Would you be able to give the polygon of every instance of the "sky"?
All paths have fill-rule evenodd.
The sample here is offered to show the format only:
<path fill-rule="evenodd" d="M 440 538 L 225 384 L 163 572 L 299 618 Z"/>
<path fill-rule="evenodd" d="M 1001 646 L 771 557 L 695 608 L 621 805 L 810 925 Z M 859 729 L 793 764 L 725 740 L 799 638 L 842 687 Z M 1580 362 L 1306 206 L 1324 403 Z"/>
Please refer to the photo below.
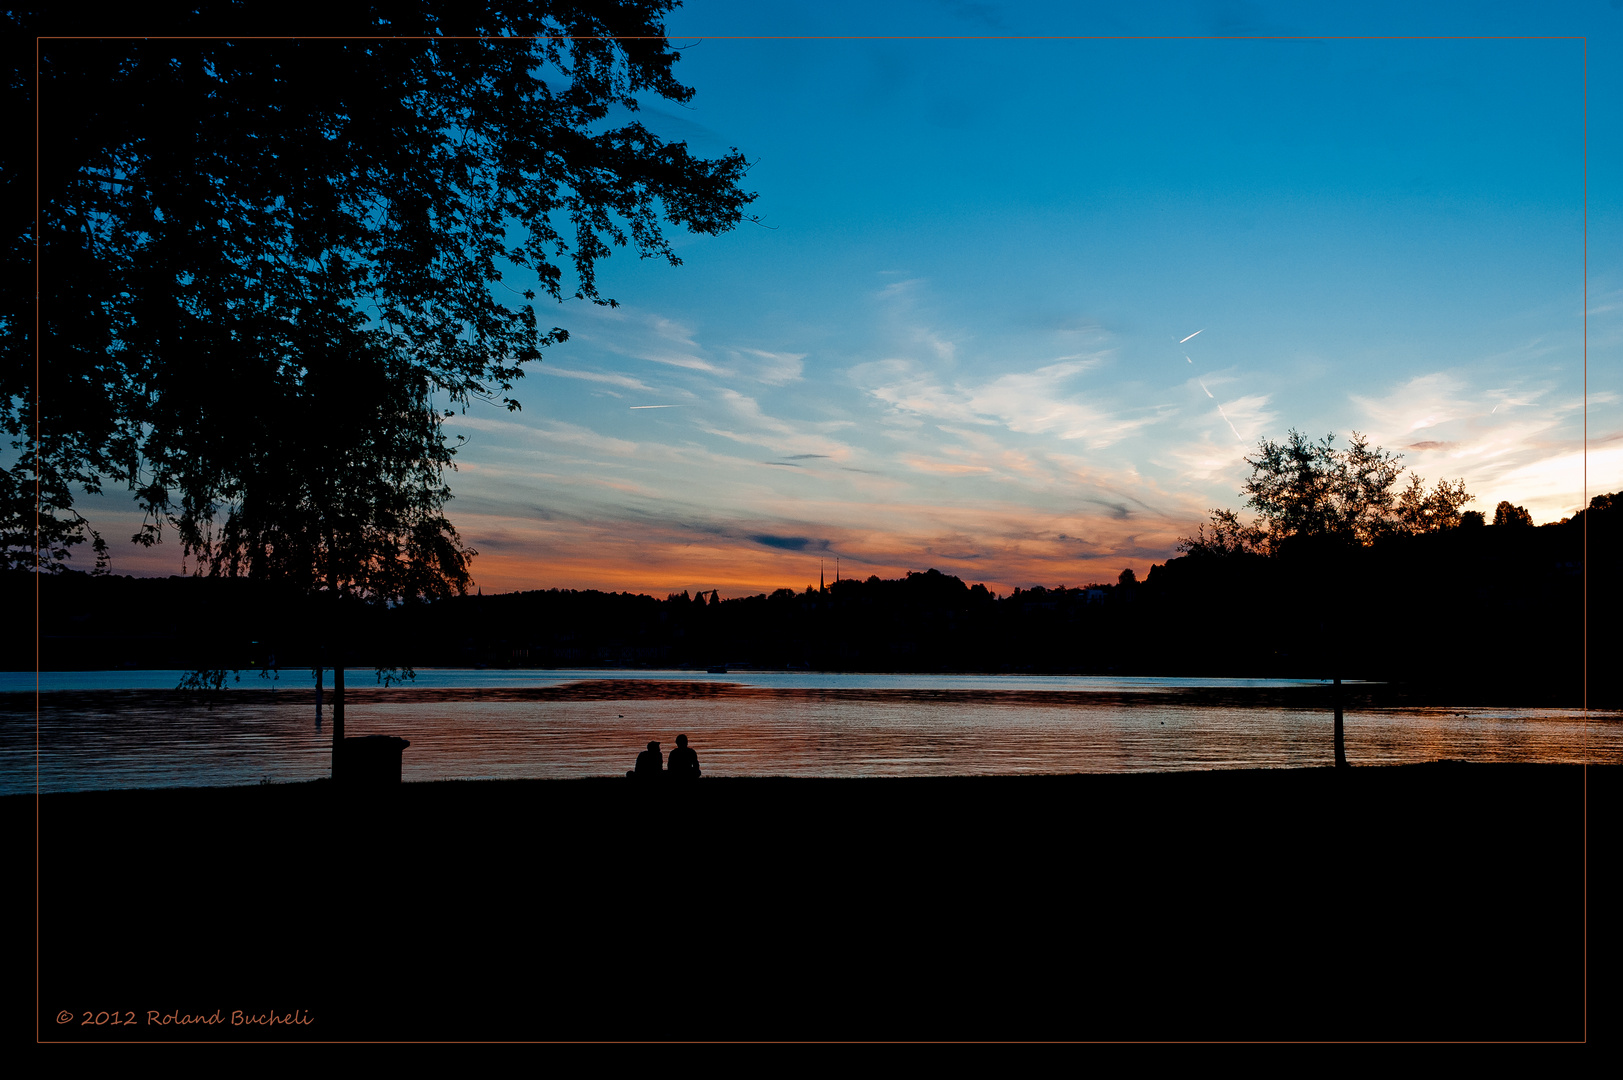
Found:
<path fill-rule="evenodd" d="M 1502 498 L 1526 507 L 1540 524 L 1570 515 L 1591 495 L 1623 489 L 1623 130 L 1623 0 L 1545 4 L 1354 5 L 1190 3 L 1147 6 L 942 3 L 764 5 L 691 0 L 667 20 L 691 103 L 646 102 L 643 123 L 707 156 L 736 146 L 751 160 L 752 222 L 713 239 L 670 230 L 682 267 L 620 251 L 599 266 L 599 289 L 621 306 L 542 302 L 538 317 L 571 333 L 517 384 L 520 414 L 477 402 L 446 425 L 463 437 L 448 513 L 477 555 L 472 570 L 483 592 L 562 587 L 746 595 L 842 576 L 891 576 L 934 568 L 995 589 L 1084 584 L 1167 561 L 1213 508 L 1235 507 L 1259 439 L 1362 432 L 1428 481 L 1462 479 L 1489 519 Z M 125 494 L 86 500 L 86 515 L 114 542 L 114 573 L 180 573 L 178 544 L 143 550 L 117 543 L 139 523 Z M 1585 452 L 1585 260 L 1587 256 L 1587 456 Z"/>

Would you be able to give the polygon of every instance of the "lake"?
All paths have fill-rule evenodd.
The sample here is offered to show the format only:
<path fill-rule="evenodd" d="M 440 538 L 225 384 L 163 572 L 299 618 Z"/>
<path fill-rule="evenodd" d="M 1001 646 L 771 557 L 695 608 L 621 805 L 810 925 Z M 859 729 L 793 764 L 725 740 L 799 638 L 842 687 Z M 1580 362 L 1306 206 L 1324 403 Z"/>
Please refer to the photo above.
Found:
<path fill-rule="evenodd" d="M 1061 676 L 867 675 L 807 672 L 576 671 L 423 669 L 412 684 L 379 687 L 369 669 L 348 672 L 346 734 L 406 737 L 404 780 L 622 776 L 650 738 L 668 753 L 679 733 L 688 735 L 706 775 L 883 776 L 1129 772 L 1322 766 L 1332 763 L 1330 688 L 1323 681 Z M 217 695 L 186 695 L 174 691 L 180 671 L 42 672 L 36 716 L 35 672 L 0 672 L 0 793 L 156 787 L 302 782 L 330 774 L 330 707 L 318 729 L 309 673 L 266 681 L 250 671 Z M 1369 707 L 1370 686 L 1349 682 L 1345 739 L 1352 764 L 1392 764 L 1439 760 L 1623 763 L 1623 712 L 1553 708 Z"/>

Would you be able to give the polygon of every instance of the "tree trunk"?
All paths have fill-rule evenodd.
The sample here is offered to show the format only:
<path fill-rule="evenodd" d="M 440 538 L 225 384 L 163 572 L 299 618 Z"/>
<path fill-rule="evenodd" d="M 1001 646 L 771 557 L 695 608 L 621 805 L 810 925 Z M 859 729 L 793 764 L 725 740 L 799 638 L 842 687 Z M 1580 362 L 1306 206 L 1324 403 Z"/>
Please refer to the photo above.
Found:
<path fill-rule="evenodd" d="M 333 732 L 333 779 L 338 781 L 341 770 L 340 758 L 345 737 L 344 696 L 344 665 L 342 625 L 341 615 L 343 610 L 336 578 L 329 569 L 328 578 L 328 598 L 332 605 L 326 630 L 328 647 L 322 652 L 331 652 L 333 675 L 333 703 L 332 710 Z M 339 643 L 334 647 L 335 640 Z"/>
<path fill-rule="evenodd" d="M 335 781 L 339 780 L 344 768 L 340 764 L 340 755 L 344 752 L 343 743 L 345 738 L 344 723 L 344 672 L 342 656 L 334 657 L 333 676 L 334 681 L 332 713 L 333 729 L 332 758 L 332 776 Z"/>
<path fill-rule="evenodd" d="M 342 658 L 336 658 L 333 670 L 334 680 L 333 703 L 333 732 L 335 747 L 344 740 L 344 670 Z M 1339 710 L 1338 706 L 1338 734 L 1339 732 Z"/>
<path fill-rule="evenodd" d="M 1335 765 L 1337 769 L 1349 767 L 1345 755 L 1343 721 L 1343 699 L 1342 680 L 1339 676 L 1334 679 L 1334 749 Z"/>
<path fill-rule="evenodd" d="M 315 715 L 316 729 L 320 730 L 322 718 L 323 696 L 323 684 L 324 666 L 316 666 L 315 671 Z"/>

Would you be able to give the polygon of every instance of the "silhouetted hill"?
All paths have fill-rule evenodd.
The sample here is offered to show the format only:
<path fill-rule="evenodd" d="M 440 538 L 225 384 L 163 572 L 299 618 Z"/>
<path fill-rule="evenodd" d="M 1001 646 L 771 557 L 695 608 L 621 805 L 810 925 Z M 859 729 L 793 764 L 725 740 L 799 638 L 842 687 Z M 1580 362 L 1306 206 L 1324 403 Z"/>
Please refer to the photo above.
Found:
<path fill-rule="evenodd" d="M 1034 672 L 1366 678 L 1403 682 L 1461 700 L 1577 703 L 1583 698 L 1586 555 L 1590 702 L 1597 705 L 1623 698 L 1610 658 L 1620 652 L 1614 616 L 1623 593 L 1619 571 L 1623 510 L 1607 508 L 1544 527 L 1478 526 L 1395 538 L 1358 550 L 1302 544 L 1277 557 L 1189 555 L 1154 566 L 1143 583 L 1021 589 L 1002 597 L 934 569 L 893 580 L 842 580 L 825 588 L 726 599 L 567 590 L 533 591 L 348 612 L 347 665 L 705 667 L 723 664 L 858 671 Z M 98 578 L 69 573 L 40 580 L 41 663 L 48 669 L 136 667 L 253 667 L 274 654 L 283 669 L 314 663 L 313 641 L 335 615 L 317 601 L 240 580 Z M 25 619 L 9 624 L 8 665 L 32 668 L 35 640 Z M 3 580 L 12 610 L 33 609 L 33 576 L 13 573 Z"/>

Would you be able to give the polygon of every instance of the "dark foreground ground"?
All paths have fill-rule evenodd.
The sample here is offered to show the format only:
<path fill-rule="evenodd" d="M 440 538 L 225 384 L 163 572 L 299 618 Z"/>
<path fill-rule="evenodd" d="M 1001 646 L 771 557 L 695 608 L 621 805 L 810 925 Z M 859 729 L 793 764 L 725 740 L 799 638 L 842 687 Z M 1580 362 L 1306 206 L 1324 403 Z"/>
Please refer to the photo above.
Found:
<path fill-rule="evenodd" d="M 689 791 L 642 792 L 621 780 L 409 784 L 383 798 L 343 798 L 327 784 L 48 795 L 39 800 L 39 1037 L 43 1039 L 1363 1039 L 1584 1040 L 1602 1035 L 1599 996 L 1616 973 L 1614 842 L 1621 769 L 1441 764 L 1409 767 L 1014 778 L 811 780 L 705 778 Z M 18 853 L 29 850 L 34 798 L 3 799 Z M 288 1026 L 232 1024 L 235 1014 L 309 1020 Z M 156 1016 L 220 1017 L 219 1024 L 153 1024 Z M 1589 970 L 1584 933 L 1587 782 Z"/>

